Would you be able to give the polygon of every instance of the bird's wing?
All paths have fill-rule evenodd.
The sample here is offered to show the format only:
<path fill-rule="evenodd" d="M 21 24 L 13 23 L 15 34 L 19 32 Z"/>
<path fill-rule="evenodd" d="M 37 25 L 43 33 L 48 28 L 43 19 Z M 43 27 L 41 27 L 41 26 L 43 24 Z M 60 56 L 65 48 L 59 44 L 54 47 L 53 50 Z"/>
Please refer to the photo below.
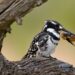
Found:
<path fill-rule="evenodd" d="M 46 33 L 40 32 L 42 33 L 37 34 L 34 38 L 27 53 L 26 55 L 26 59 L 28 56 L 28 58 L 33 57 L 37 56 L 36 55 L 37 50 L 38 52 L 38 47 L 40 47 L 40 48 L 44 46 L 48 39 L 48 35 Z M 36 44 L 37 42 L 38 44 L 39 45 Z"/>
<path fill-rule="evenodd" d="M 35 37 L 31 43 L 30 48 L 28 50 L 27 55 L 26 53 L 25 58 L 27 58 L 34 57 L 36 53 L 36 52 L 38 49 L 35 43 L 37 41 L 37 37 L 36 39 Z"/>

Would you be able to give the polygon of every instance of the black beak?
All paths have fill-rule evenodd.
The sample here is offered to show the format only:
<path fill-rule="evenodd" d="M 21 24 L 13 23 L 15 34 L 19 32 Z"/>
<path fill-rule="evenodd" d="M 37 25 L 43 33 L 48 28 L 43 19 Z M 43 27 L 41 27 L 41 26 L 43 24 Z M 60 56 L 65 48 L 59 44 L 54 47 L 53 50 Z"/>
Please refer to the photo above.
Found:
<path fill-rule="evenodd" d="M 72 36 L 75 36 L 75 34 L 72 33 L 64 28 L 62 29 L 63 33 L 63 36 L 67 41 L 73 45 L 74 45 L 72 41 Z M 74 39 L 75 39 L 75 38 L 74 37 Z"/>

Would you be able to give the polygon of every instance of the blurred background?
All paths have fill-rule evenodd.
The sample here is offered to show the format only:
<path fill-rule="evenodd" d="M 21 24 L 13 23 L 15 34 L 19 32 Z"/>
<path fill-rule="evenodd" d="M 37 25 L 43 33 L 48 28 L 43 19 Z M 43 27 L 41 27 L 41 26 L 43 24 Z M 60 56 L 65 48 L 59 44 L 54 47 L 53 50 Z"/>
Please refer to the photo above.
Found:
<path fill-rule="evenodd" d="M 39 7 L 35 8 L 32 12 L 26 15 L 23 19 L 23 24 L 22 26 L 18 26 L 16 23 L 13 23 L 12 28 L 12 32 L 11 34 L 7 34 L 7 36 L 4 40 L 2 51 L 3 55 L 9 60 L 11 61 L 15 61 L 19 60 L 25 55 L 27 51 L 34 36 L 39 32 L 40 32 L 44 24 L 44 21 L 48 19 L 53 19 L 59 22 L 60 23 L 67 29 L 74 33 L 75 33 L 75 0 L 48 0 L 48 2 Z M 62 40 L 58 43 L 60 43 L 56 49 L 55 53 L 51 56 L 58 58 L 58 59 L 69 63 L 74 65 L 75 67 L 75 47 L 70 44 L 67 42 L 61 39 Z"/>

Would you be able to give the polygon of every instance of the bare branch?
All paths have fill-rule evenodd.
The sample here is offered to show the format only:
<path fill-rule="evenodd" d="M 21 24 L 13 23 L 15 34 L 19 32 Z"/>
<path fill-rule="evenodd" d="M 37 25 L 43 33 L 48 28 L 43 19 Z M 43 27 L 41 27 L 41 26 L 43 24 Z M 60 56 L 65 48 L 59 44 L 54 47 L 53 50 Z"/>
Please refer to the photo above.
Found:
<path fill-rule="evenodd" d="M 15 21 L 17 22 L 17 24 L 21 25 L 22 23 L 22 17 L 29 13 L 32 9 L 36 7 L 41 5 L 42 4 L 48 0 L 3 0 L 0 4 L 0 51 L 2 47 L 2 43 L 5 36 L 8 31 L 10 33 L 11 32 L 11 28 L 10 28 L 12 23 Z"/>

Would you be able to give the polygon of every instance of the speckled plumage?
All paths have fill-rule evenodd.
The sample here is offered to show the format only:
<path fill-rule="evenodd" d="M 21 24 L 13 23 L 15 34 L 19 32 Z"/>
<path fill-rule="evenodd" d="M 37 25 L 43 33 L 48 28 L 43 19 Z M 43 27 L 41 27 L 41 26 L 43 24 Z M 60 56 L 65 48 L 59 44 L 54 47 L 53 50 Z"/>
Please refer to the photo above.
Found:
<path fill-rule="evenodd" d="M 41 57 L 48 58 L 50 57 L 52 53 L 54 53 L 56 46 L 57 46 L 60 39 L 60 35 L 61 31 L 65 31 L 63 32 L 69 34 L 67 33 L 71 33 L 67 31 L 61 26 L 63 25 L 61 25 L 56 21 L 51 20 L 47 20 L 42 31 L 34 37 L 29 49 L 25 57 L 26 58 L 30 58 L 34 57 L 39 58 Z M 67 40 L 67 39 L 66 38 L 66 40 Z"/>

